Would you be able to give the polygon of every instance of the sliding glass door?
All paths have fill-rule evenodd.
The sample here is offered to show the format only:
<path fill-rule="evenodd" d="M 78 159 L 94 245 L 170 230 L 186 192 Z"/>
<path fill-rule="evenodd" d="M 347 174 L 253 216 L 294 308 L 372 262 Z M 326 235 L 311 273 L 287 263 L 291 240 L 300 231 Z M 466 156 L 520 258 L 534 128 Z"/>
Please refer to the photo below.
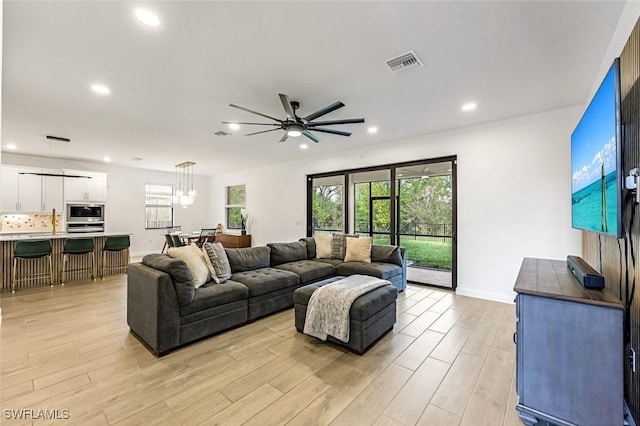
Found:
<path fill-rule="evenodd" d="M 406 249 L 408 261 L 408 278 L 410 282 L 441 286 L 455 289 L 456 283 L 456 157 L 443 158 L 336 172 L 319 175 L 308 176 L 307 223 L 307 235 L 311 236 L 320 233 L 342 232 L 371 237 L 375 245 L 389 244 L 398 245 Z"/>

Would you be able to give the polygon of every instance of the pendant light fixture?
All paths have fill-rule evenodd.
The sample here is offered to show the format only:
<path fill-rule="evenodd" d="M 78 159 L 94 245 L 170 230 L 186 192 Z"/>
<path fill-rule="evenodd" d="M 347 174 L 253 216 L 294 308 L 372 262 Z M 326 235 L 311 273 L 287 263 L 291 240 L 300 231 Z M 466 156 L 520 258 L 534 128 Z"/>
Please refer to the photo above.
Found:
<path fill-rule="evenodd" d="M 175 165 L 176 175 L 176 189 L 174 197 L 174 203 L 179 204 L 184 208 L 185 208 L 194 203 L 197 192 L 194 188 L 193 183 L 193 166 L 197 163 L 193 162 L 188 161 Z"/>

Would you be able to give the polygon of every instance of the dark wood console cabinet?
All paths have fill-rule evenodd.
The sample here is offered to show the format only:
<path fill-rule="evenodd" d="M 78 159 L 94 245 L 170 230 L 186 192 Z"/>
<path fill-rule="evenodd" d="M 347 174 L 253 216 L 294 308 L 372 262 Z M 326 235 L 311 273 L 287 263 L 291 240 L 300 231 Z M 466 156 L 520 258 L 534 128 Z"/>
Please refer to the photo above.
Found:
<path fill-rule="evenodd" d="M 623 305 L 617 297 L 607 290 L 590 290 L 583 288 L 567 267 L 566 261 L 524 258 L 514 289 L 517 293 L 516 302 L 517 331 L 513 338 L 516 343 L 516 388 L 519 398 L 518 411 L 524 425 L 543 425 L 552 424 L 564 426 L 577 425 L 585 426 L 622 425 L 624 412 L 623 379 Z"/>
<path fill-rule="evenodd" d="M 216 242 L 220 242 L 225 248 L 242 248 L 251 247 L 251 235 L 243 235 L 223 234 L 219 234 L 215 236 Z"/>

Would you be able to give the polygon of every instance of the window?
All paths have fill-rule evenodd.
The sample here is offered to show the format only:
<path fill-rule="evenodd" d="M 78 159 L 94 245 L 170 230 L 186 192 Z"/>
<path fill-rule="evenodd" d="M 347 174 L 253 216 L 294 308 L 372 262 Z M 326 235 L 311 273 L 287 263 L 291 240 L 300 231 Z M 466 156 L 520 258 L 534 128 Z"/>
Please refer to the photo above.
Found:
<path fill-rule="evenodd" d="M 173 226 L 173 186 L 169 185 L 145 185 L 145 229 L 161 229 Z"/>
<path fill-rule="evenodd" d="M 246 205 L 246 190 L 245 185 L 238 185 L 234 186 L 230 186 L 226 187 L 226 220 L 228 229 L 241 229 L 241 214 Z"/>

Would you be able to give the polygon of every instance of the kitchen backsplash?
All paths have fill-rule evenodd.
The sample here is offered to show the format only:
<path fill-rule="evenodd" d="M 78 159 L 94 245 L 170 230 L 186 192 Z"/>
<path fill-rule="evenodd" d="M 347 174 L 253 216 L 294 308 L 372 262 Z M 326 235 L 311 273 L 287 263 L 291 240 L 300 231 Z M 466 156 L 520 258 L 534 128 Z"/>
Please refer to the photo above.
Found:
<path fill-rule="evenodd" d="M 6 233 L 17 232 L 52 232 L 53 228 L 52 223 L 52 214 L 39 213 L 41 214 L 8 214 L 0 215 L 0 232 Z M 57 232 L 62 232 L 62 214 L 56 214 L 56 228 Z"/>

